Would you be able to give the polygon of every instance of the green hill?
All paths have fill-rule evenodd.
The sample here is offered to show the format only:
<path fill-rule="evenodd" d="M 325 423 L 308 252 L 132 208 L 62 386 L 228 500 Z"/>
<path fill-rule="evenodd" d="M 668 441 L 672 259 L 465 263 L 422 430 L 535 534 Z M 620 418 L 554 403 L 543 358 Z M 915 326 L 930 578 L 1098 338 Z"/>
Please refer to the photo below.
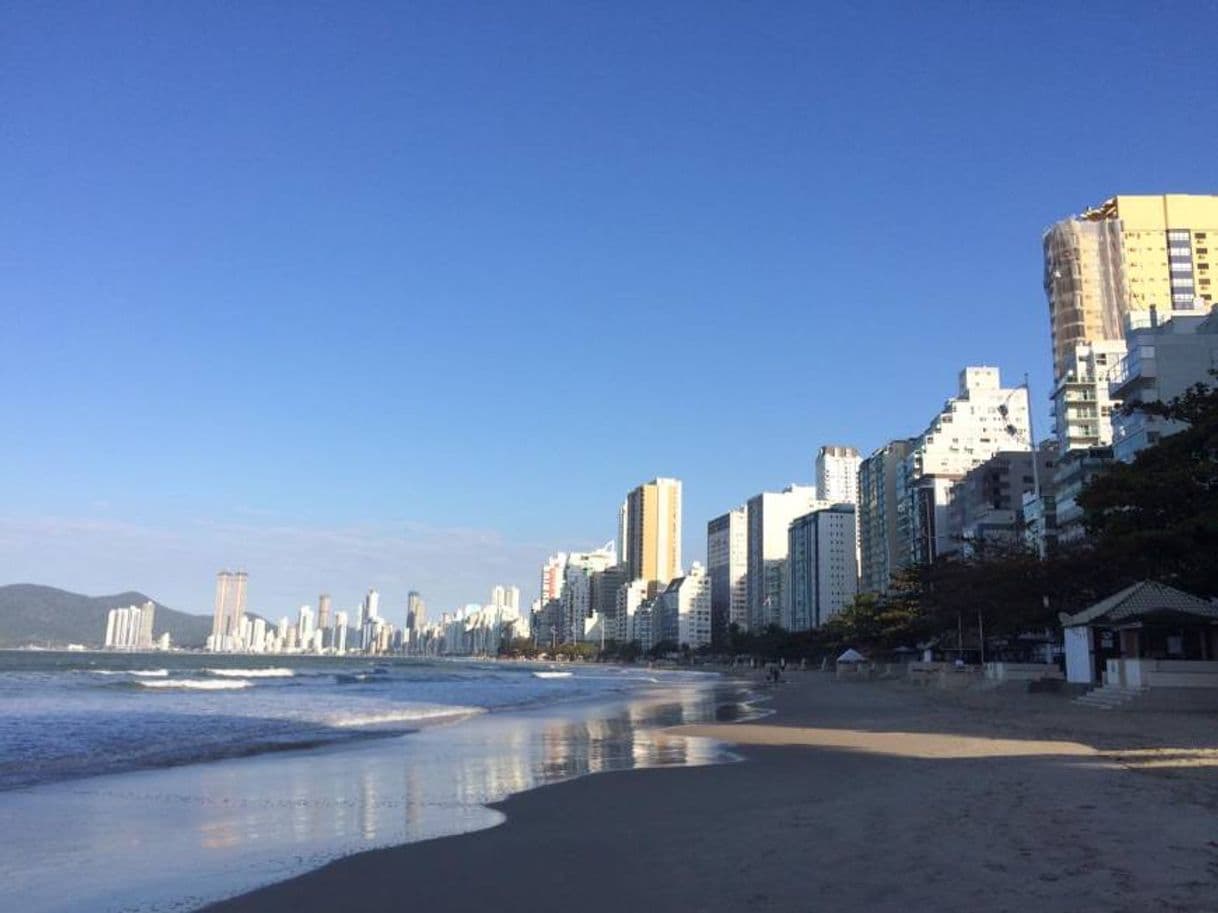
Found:
<path fill-rule="evenodd" d="M 35 645 L 53 647 L 75 643 L 99 647 L 104 640 L 107 615 L 110 609 L 142 604 L 151 598 L 135 591 L 94 597 L 69 592 L 52 587 L 30 584 L 0 585 L 0 647 Z M 210 633 L 212 621 L 210 617 L 182 613 L 156 602 L 154 637 L 168 630 L 174 646 L 201 647 Z"/>

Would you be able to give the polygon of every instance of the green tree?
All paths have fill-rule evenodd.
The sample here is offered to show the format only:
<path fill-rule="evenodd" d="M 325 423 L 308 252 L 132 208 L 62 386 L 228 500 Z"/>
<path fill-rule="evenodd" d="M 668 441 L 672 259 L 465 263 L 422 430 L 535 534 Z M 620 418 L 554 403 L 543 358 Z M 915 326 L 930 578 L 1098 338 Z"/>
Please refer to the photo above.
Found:
<path fill-rule="evenodd" d="M 1152 578 L 1170 582 L 1191 591 L 1207 595 L 1218 593 L 1218 438 L 1218 388 L 1198 383 L 1183 395 L 1167 403 L 1138 404 L 1131 409 L 1185 424 L 1185 428 L 1139 453 L 1133 462 L 1115 464 L 1091 482 L 1079 497 L 1087 528 L 1094 538 L 1097 558 L 1127 578 Z"/>

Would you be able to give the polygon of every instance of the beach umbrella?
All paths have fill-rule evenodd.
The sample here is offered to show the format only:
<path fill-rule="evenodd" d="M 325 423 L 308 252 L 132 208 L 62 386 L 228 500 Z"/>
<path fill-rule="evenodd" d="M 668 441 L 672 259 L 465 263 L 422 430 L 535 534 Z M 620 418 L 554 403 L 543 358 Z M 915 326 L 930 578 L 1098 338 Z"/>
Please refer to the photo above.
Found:
<path fill-rule="evenodd" d="M 854 663 L 865 662 L 866 658 L 851 647 L 841 654 L 836 661 L 839 663 Z"/>

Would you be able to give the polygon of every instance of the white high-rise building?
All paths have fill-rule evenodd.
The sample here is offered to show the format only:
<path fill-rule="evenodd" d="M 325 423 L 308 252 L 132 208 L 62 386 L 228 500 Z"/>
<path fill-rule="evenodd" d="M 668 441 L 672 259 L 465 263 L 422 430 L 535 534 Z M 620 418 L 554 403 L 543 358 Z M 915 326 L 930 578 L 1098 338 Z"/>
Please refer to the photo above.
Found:
<path fill-rule="evenodd" d="M 105 648 L 131 650 L 150 650 L 154 648 L 153 627 L 156 606 L 154 602 L 148 601 L 140 606 L 131 606 L 108 611 L 104 642 Z"/>
<path fill-rule="evenodd" d="M 491 604 L 495 609 L 507 611 L 514 614 L 519 614 L 520 600 L 520 589 L 513 585 L 506 586 L 497 584 L 492 590 L 491 599 Z"/>
<path fill-rule="evenodd" d="M 359 610 L 357 635 L 358 641 L 357 647 L 361 650 L 370 650 L 374 645 L 373 640 L 379 619 L 379 593 L 374 589 L 369 589 L 362 602 Z"/>
<path fill-rule="evenodd" d="M 858 570 L 856 556 L 856 508 L 852 504 L 840 503 L 806 514 L 792 522 L 789 529 L 789 551 L 787 568 L 790 616 L 784 627 L 797 631 L 820 627 L 852 601 L 858 592 Z"/>
<path fill-rule="evenodd" d="M 748 630 L 749 624 L 747 579 L 748 563 L 748 541 L 747 508 L 742 505 L 708 522 L 707 531 L 707 562 L 712 594 L 712 639 L 720 643 L 731 625 L 736 624 L 740 630 Z"/>
<path fill-rule="evenodd" d="M 625 643 L 643 640 L 636 624 L 637 616 L 640 609 L 647 600 L 649 585 L 648 581 L 637 579 L 619 587 L 616 594 L 616 616 L 618 624 L 617 639 Z"/>
<path fill-rule="evenodd" d="M 535 641 L 556 644 L 562 629 L 562 596 L 568 555 L 564 552 L 560 552 L 548 557 L 542 567 L 540 585 L 539 608 L 532 622 Z"/>
<path fill-rule="evenodd" d="M 592 575 L 617 564 L 616 544 L 611 542 L 594 551 L 568 554 L 563 580 L 559 624 L 559 635 L 561 642 L 574 642 L 584 639 L 587 627 L 587 621 L 593 617 L 592 584 Z"/>
<path fill-rule="evenodd" d="M 960 372 L 957 396 L 949 398 L 941 411 L 917 440 L 903 462 L 897 480 L 899 537 L 910 549 L 902 564 L 925 563 L 954 550 L 948 513 L 951 489 L 966 473 L 1001 451 L 1032 450 L 1027 387 L 1002 388 L 998 367 L 970 366 Z"/>
<path fill-rule="evenodd" d="M 785 601 L 784 591 L 785 568 L 788 546 L 788 529 L 794 519 L 829 503 L 818 500 L 815 486 L 790 485 L 781 492 L 763 492 L 749 499 L 747 506 L 747 585 L 749 624 L 751 629 L 760 630 L 770 624 L 782 625 Z"/>
<path fill-rule="evenodd" d="M 314 626 L 312 608 L 308 605 L 301 605 L 298 614 L 298 640 L 302 647 L 307 650 L 311 646 L 313 638 Z"/>
<path fill-rule="evenodd" d="M 815 462 L 816 486 L 819 499 L 827 502 L 857 504 L 859 487 L 858 480 L 861 457 L 857 449 L 853 447 L 840 445 L 825 445 L 820 448 Z"/>
<path fill-rule="evenodd" d="M 1108 374 L 1120 363 L 1126 352 L 1125 340 L 1098 340 L 1090 343 L 1078 343 L 1071 345 L 1065 355 L 1064 373 L 1057 381 L 1053 396 L 1055 428 L 1059 453 L 1065 454 L 1071 451 L 1110 446 L 1113 441 L 1113 411 L 1120 405 L 1110 397 Z"/>
<path fill-rule="evenodd" d="M 334 615 L 334 632 L 332 642 L 336 653 L 341 654 L 345 654 L 347 647 L 347 636 L 349 624 L 349 616 L 347 612 L 339 611 Z"/>
<path fill-rule="evenodd" d="M 265 620 L 261 617 L 254 619 L 252 629 L 252 638 L 253 642 L 250 648 L 255 652 L 265 652 L 267 649 L 267 626 Z"/>
<path fill-rule="evenodd" d="M 692 650 L 711 643 L 711 588 L 710 579 L 704 567 L 695 561 L 690 570 L 683 576 L 672 581 L 656 599 L 660 633 L 659 641 L 671 641 L 679 646 L 687 646 Z"/>

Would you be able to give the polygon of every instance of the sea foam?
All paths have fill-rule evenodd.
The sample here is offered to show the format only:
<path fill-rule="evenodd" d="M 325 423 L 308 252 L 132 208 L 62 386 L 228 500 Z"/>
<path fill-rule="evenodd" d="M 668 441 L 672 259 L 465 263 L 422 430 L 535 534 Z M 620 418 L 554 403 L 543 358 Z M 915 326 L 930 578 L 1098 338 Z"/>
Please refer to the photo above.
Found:
<path fill-rule="evenodd" d="M 331 716 L 326 722 L 330 726 L 343 728 L 372 726 L 396 723 L 412 723 L 433 722 L 462 719 L 486 712 L 484 708 L 453 705 L 431 705 L 410 707 L 377 713 L 355 714 L 350 715 L 344 714 Z"/>
<path fill-rule="evenodd" d="M 145 680 L 137 682 L 140 686 L 151 688 L 201 690 L 236 690 L 250 687 L 252 683 L 246 680 L 238 679 L 226 679 L 222 680 L 208 679 L 167 679 L 163 680 Z"/>
<path fill-rule="evenodd" d="M 274 667 L 270 668 L 203 668 L 203 672 L 213 676 L 224 678 L 265 678 L 292 677 L 296 674 L 293 669 L 281 667 Z"/>

